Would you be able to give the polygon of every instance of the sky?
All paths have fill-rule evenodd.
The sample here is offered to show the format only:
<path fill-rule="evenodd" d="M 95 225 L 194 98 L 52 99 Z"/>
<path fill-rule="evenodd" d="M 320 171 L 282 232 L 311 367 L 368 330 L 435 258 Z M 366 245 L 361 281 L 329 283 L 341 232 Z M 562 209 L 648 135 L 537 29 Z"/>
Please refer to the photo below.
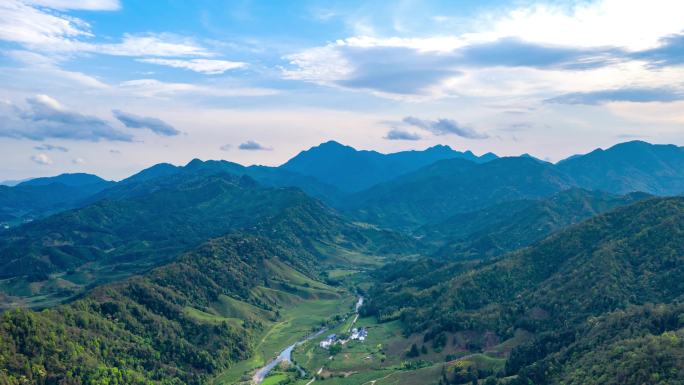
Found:
<path fill-rule="evenodd" d="M 307 148 L 329 140 L 386 153 L 444 144 L 458 150 L 511 156 L 526 153 L 551 161 L 630 140 L 684 145 L 684 2 L 680 0 L 474 1 L 331 1 L 35 0 L 1 0 L 0 13 L 0 180 L 52 175 L 67 172 L 87 172 L 118 180 L 158 162 L 184 164 L 193 159 L 224 159 L 244 164 L 278 165 Z"/>

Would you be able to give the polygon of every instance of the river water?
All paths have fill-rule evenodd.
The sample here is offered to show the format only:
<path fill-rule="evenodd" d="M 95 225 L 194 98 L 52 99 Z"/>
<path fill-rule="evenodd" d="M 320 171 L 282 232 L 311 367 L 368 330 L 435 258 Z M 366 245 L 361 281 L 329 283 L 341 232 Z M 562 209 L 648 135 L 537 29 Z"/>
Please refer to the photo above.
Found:
<path fill-rule="evenodd" d="M 261 384 L 269 373 L 279 364 L 282 362 L 292 362 L 291 356 L 294 348 L 299 345 L 303 344 L 303 343 L 319 336 L 325 332 L 328 328 L 322 328 L 291 345 L 283 349 L 277 357 L 269 362 L 268 364 L 256 371 L 252 378 L 252 384 Z M 358 312 L 363 303 L 363 297 L 359 297 L 355 306 L 355 316 L 354 323 L 358 316 Z M 299 370 L 304 374 L 302 369 L 298 367 Z"/>

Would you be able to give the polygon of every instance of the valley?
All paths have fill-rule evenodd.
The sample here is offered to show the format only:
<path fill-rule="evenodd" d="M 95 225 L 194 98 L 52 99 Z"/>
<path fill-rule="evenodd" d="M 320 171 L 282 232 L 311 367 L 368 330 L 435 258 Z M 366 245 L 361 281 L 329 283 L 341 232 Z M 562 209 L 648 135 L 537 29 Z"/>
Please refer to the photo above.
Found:
<path fill-rule="evenodd" d="M 184 166 L 158 165 L 92 192 L 82 200 L 0 232 L 0 382 L 10 384 L 252 385 L 318 384 L 478 385 L 643 384 L 658 376 L 657 384 L 670 385 L 682 379 L 684 273 L 684 198 L 662 196 L 665 188 L 684 193 L 677 179 L 652 179 L 650 163 L 607 162 L 623 152 L 646 151 L 668 175 L 684 160 L 684 150 L 632 142 L 553 164 L 526 157 L 476 157 L 442 148 L 391 155 L 362 152 L 334 143 L 323 143 L 282 168 L 244 167 L 225 161 L 193 161 Z M 340 157 L 357 157 L 344 178 L 353 178 L 355 167 L 369 167 L 351 192 L 318 177 L 339 165 Z M 622 181 L 609 191 L 593 189 L 598 181 L 593 159 L 600 155 L 606 176 Z M 54 183 L 41 179 L 35 188 Z M 619 362 L 619 370 L 605 363 Z"/>
<path fill-rule="evenodd" d="M 375 0 L 371 1 L 175 0 L 0 0 L 0 385 L 684 385 L 684 0 Z"/>

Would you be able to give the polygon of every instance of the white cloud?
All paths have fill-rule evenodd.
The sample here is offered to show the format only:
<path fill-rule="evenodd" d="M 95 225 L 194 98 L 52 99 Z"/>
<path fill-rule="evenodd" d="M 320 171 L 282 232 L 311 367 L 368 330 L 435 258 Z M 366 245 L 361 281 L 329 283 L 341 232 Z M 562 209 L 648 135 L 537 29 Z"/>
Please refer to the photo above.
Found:
<path fill-rule="evenodd" d="M 93 36 L 87 23 L 80 19 L 32 7 L 18 0 L 5 0 L 0 3 L 0 40 L 10 41 L 36 47 L 48 48 L 52 50 L 71 51 L 86 48 L 87 44 L 80 42 L 79 38 Z"/>
<path fill-rule="evenodd" d="M 81 158 L 82 157 L 78 157 L 73 159 L 72 158 L 72 163 L 78 165 L 83 164 L 85 163 L 85 159 Z"/>
<path fill-rule="evenodd" d="M 188 83 L 164 82 L 154 79 L 137 79 L 120 83 L 118 88 L 128 93 L 138 96 L 160 98 L 171 98 L 182 94 L 218 97 L 260 96 L 265 96 L 277 94 L 279 90 L 264 88 L 226 87 L 215 87 Z"/>
<path fill-rule="evenodd" d="M 517 37 L 527 41 L 560 45 L 589 47 L 606 46 L 614 46 L 634 50 L 641 50 L 656 46 L 662 37 L 681 32 L 684 26 L 684 2 L 677 0 L 604 0 L 588 2 L 575 0 L 570 4 L 542 4 L 531 7 L 522 7 L 501 15 L 485 15 L 479 23 L 486 22 L 487 28 L 465 36 L 470 40 L 493 40 L 505 37 Z"/>
<path fill-rule="evenodd" d="M 401 121 L 406 125 L 411 126 L 425 130 L 437 135 L 448 135 L 450 134 L 469 139 L 485 139 L 490 137 L 487 134 L 481 133 L 470 127 L 460 124 L 454 120 L 442 118 L 434 120 L 427 120 L 411 116 L 407 116 Z"/>
<path fill-rule="evenodd" d="M 22 64 L 21 68 L 5 68 L 4 71 L 9 74 L 13 72 L 14 79 L 22 79 L 25 83 L 29 83 L 33 80 L 40 79 L 41 87 L 46 87 L 49 81 L 53 79 L 66 82 L 70 86 L 77 85 L 95 89 L 104 89 L 110 87 L 98 79 L 92 76 L 80 72 L 64 70 L 58 66 L 62 62 L 59 58 L 48 56 L 33 52 L 22 50 L 3 51 L 4 55 Z"/>
<path fill-rule="evenodd" d="M 44 153 L 41 153 L 31 156 L 31 160 L 36 163 L 42 165 L 49 165 L 53 163 L 52 159 L 51 159 Z"/>
<path fill-rule="evenodd" d="M 211 56 L 212 54 L 205 48 L 196 43 L 193 39 L 172 34 L 165 33 L 163 34 L 157 34 L 137 35 L 125 34 L 121 43 L 109 44 L 93 45 L 91 51 L 97 53 L 101 53 L 120 56 L 155 56 L 168 57 L 191 56 Z"/>
<path fill-rule="evenodd" d="M 243 62 L 239 62 L 222 60 L 198 59 L 187 60 L 171 59 L 147 58 L 145 59 L 138 59 L 138 61 L 153 64 L 168 66 L 176 68 L 181 68 L 205 74 L 220 74 L 233 69 L 243 68 L 247 66 L 247 64 Z"/>
<path fill-rule="evenodd" d="M 76 10 L 103 11 L 110 11 L 119 10 L 121 7 L 119 0 L 25 0 L 26 3 L 56 9 L 69 10 L 67 9 Z"/>
<path fill-rule="evenodd" d="M 590 2 L 574 1 L 569 4 L 553 4 L 525 5 L 515 9 L 484 14 L 474 18 L 469 31 L 456 35 L 424 35 L 420 37 L 379 37 L 355 36 L 307 49 L 285 56 L 291 65 L 282 72 L 285 78 L 307 81 L 328 86 L 367 91 L 382 96 L 409 100 L 413 97 L 432 98 L 461 95 L 482 96 L 509 95 L 538 97 L 540 93 L 548 96 L 556 92 L 585 92 L 608 88 L 633 87 L 655 87 L 675 83 L 675 87 L 681 87 L 682 68 L 652 70 L 647 62 L 649 56 L 637 54 L 667 44 L 662 38 L 684 32 L 684 2 L 677 0 L 655 0 L 651 2 L 632 0 L 599 0 Z M 676 55 L 677 47 L 665 47 L 664 55 Z"/>
<path fill-rule="evenodd" d="M 81 19 L 58 12 L 34 6 L 18 0 L 5 0 L 0 3 L 0 39 L 21 44 L 31 49 L 45 52 L 76 53 L 80 52 L 121 56 L 196 57 L 203 57 L 212 56 L 211 52 L 190 38 L 168 33 L 163 33 L 139 35 L 124 34 L 120 43 L 99 43 L 91 41 L 95 36 L 90 30 L 90 25 Z M 95 1 L 91 3 L 84 2 L 80 5 L 84 7 L 89 4 L 93 7 L 99 5 L 104 7 L 106 4 Z M 65 1 L 55 3 L 63 3 L 65 7 L 70 3 L 75 8 L 78 4 Z M 53 2 L 45 0 L 45 4 Z"/>

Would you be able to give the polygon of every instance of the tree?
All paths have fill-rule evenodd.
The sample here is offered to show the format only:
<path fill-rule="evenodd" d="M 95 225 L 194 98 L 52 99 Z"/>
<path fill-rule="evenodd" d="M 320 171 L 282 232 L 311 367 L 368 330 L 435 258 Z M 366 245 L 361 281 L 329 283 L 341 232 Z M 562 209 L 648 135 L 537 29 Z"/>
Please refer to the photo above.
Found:
<path fill-rule="evenodd" d="M 406 354 L 407 357 L 410 358 L 414 358 L 419 356 L 420 354 L 420 353 L 415 343 L 413 343 L 410 349 Z"/>

